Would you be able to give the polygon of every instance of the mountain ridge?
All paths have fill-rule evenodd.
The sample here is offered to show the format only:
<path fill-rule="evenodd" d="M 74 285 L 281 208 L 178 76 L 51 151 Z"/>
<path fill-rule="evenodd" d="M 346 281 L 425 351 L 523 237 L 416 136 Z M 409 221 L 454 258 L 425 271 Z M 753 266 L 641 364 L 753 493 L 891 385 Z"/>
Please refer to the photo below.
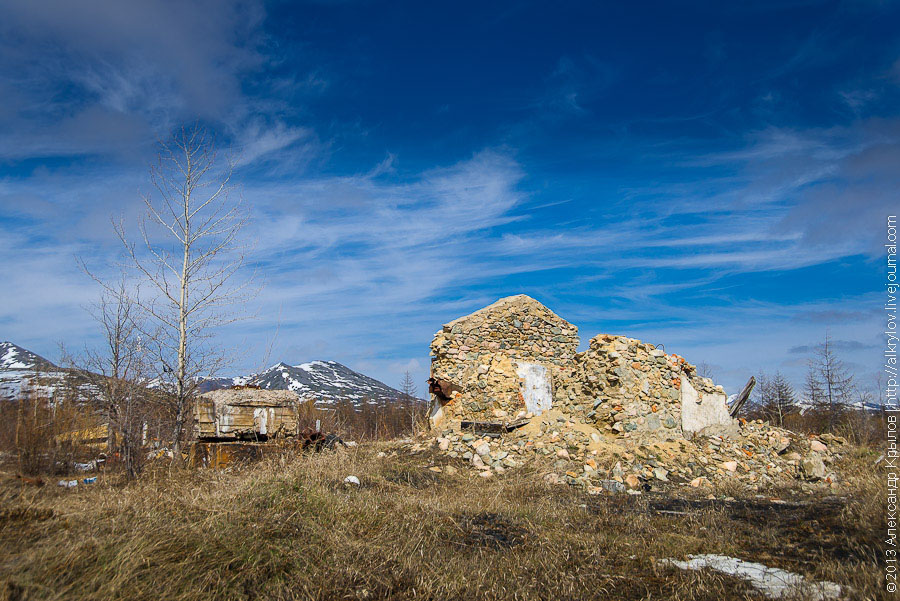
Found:
<path fill-rule="evenodd" d="M 258 373 L 230 378 L 221 378 L 205 383 L 204 390 L 211 390 L 237 385 L 247 385 L 269 390 L 290 390 L 298 393 L 301 398 L 313 400 L 318 404 L 328 405 L 340 401 L 347 400 L 357 403 L 382 404 L 395 401 L 403 396 L 402 392 L 376 379 L 358 372 L 336 361 L 316 360 L 293 365 L 281 361 Z"/>
<path fill-rule="evenodd" d="M 43 357 L 32 352 L 9 341 L 0 342 L 0 369 L 9 370 L 56 370 L 60 368 Z"/>
<path fill-rule="evenodd" d="M 61 385 L 66 376 L 66 370 L 56 365 L 47 359 L 9 341 L 2 341 L 0 345 L 0 400 L 9 400 L 17 398 L 25 394 L 35 393 L 52 395 L 56 388 Z"/>
<path fill-rule="evenodd" d="M 242 376 L 214 378 L 200 383 L 200 390 L 204 392 L 239 385 L 248 385 L 270 390 L 291 390 L 298 393 L 301 398 L 315 401 L 317 405 L 329 405 L 341 401 L 350 401 L 356 404 L 385 404 L 402 398 L 402 392 L 376 379 L 353 370 L 335 361 L 316 360 L 294 365 L 281 361 L 260 372 Z M 51 394 L 63 381 L 70 370 L 57 366 L 43 357 L 11 342 L 0 342 L 0 399 L 13 399 L 29 391 Z"/>

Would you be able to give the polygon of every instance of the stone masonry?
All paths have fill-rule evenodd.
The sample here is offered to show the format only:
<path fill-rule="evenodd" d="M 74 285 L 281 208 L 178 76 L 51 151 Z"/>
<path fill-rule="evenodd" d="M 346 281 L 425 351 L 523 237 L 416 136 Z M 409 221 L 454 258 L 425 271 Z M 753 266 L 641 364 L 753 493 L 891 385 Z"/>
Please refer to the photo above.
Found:
<path fill-rule="evenodd" d="M 433 409 L 434 422 L 445 418 L 481 420 L 509 420 L 529 416 L 521 375 L 528 364 L 541 366 L 547 371 L 554 407 L 610 435 L 641 436 L 668 439 L 689 436 L 702 429 L 727 429 L 733 426 L 728 415 L 724 390 L 708 379 L 698 377 L 693 366 L 680 357 L 635 339 L 604 334 L 594 337 L 586 351 L 578 353 L 578 329 L 529 296 L 518 295 L 504 298 L 478 311 L 450 322 L 436 334 L 431 346 L 432 377 L 455 384 L 460 390 L 451 401 Z M 682 409 L 683 397 L 693 403 L 683 415 Z"/>
<path fill-rule="evenodd" d="M 459 417 L 467 416 L 473 419 L 486 419 L 514 413 L 525 407 L 517 369 L 523 363 L 543 365 L 556 377 L 565 372 L 575 358 L 579 342 L 577 328 L 555 314 L 540 303 L 524 294 L 504 298 L 478 311 L 450 322 L 437 333 L 431 345 L 432 363 L 432 377 L 454 383 L 463 389 L 461 396 L 447 407 L 447 411 Z"/>
<path fill-rule="evenodd" d="M 567 378 L 559 378 L 560 386 L 555 396 L 556 405 L 568 413 L 581 417 L 585 423 L 594 423 L 599 430 L 622 434 L 626 433 L 645 434 L 667 439 L 693 433 L 707 427 L 729 427 L 732 423 L 727 411 L 725 389 L 715 386 L 711 380 L 696 376 L 695 367 L 677 355 L 667 353 L 651 344 L 631 338 L 602 334 L 591 339 L 589 349 L 577 355 Z M 697 420 L 685 422 L 682 410 L 685 389 L 693 391 L 691 402 L 717 403 L 723 411 L 713 411 L 714 420 Z"/>
<path fill-rule="evenodd" d="M 446 324 L 435 336 L 431 346 L 433 403 L 431 445 L 461 467 L 465 464 L 484 478 L 526 465 L 545 470 L 548 481 L 584 486 L 589 493 L 626 491 L 634 494 L 661 485 L 686 485 L 697 488 L 734 482 L 756 491 L 799 477 L 806 486 L 838 486 L 834 466 L 846 441 L 836 436 L 807 437 L 760 422 L 732 419 L 722 387 L 697 375 L 695 367 L 679 356 L 632 338 L 602 334 L 592 338 L 586 351 L 578 352 L 577 328 L 528 296 L 506 297 L 485 308 Z M 424 451 L 423 444 L 413 443 L 412 452 Z M 458 469 L 451 464 L 432 470 Z M 463 426 L 466 421 L 489 424 Z"/>

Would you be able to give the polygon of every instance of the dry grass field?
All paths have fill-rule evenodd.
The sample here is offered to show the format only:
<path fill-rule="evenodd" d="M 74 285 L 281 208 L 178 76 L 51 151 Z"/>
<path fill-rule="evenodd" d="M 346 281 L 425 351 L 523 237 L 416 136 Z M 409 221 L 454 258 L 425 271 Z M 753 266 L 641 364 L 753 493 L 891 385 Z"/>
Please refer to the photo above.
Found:
<path fill-rule="evenodd" d="M 279 458 L 223 472 L 206 470 L 171 473 L 161 466 L 151 467 L 139 481 L 125 485 L 110 476 L 95 485 L 66 489 L 53 485 L 37 488 L 5 476 L 0 493 L 0 599 L 164 599 L 168 601 L 212 599 L 646 599 L 713 600 L 761 598 L 746 582 L 710 571 L 683 571 L 659 564 L 660 558 L 684 558 L 687 554 L 716 553 L 759 562 L 850 587 L 849 598 L 880 599 L 883 577 L 877 561 L 884 518 L 872 451 L 858 448 L 844 458 L 845 488 L 835 496 L 797 497 L 792 490 L 774 491 L 783 502 L 727 491 L 696 493 L 605 494 L 594 497 L 568 486 L 546 484 L 539 471 L 519 470 L 485 480 L 463 470 L 453 475 L 427 469 L 446 459 L 428 454 L 392 456 L 387 443 L 369 443 L 353 449 Z M 360 486 L 342 483 L 348 474 L 359 477 Z"/>

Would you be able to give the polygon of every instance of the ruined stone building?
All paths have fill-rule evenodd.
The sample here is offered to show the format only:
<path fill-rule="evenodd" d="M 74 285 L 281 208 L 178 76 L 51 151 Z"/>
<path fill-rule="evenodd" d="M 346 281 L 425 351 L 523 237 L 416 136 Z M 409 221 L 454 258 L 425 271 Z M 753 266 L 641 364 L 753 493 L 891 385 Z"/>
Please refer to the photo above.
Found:
<path fill-rule="evenodd" d="M 431 389 L 433 394 L 432 423 L 438 425 L 445 419 L 508 423 L 538 415 L 552 407 L 609 435 L 671 439 L 689 437 L 701 431 L 723 433 L 734 427 L 723 388 L 696 374 L 695 367 L 678 356 L 629 337 L 600 334 L 590 340 L 589 349 L 578 353 L 579 340 L 577 328 L 531 297 L 520 295 L 504 298 L 471 314 L 445 324 L 432 341 Z"/>

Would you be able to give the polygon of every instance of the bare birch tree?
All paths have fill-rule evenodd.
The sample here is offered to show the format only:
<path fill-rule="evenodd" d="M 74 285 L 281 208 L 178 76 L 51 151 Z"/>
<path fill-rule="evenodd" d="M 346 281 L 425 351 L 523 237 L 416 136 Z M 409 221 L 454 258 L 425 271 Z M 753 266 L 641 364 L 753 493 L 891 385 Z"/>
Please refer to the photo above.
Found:
<path fill-rule="evenodd" d="M 109 448 L 120 452 L 127 477 L 135 479 L 139 466 L 138 457 L 142 444 L 142 432 L 153 393 L 145 387 L 148 371 L 148 350 L 143 342 L 139 308 L 136 295 L 130 289 L 123 273 L 114 284 L 102 282 L 104 291 L 91 312 L 100 327 L 103 338 L 103 349 L 96 351 L 87 351 L 82 372 L 98 391 L 109 430 Z"/>
<path fill-rule="evenodd" d="M 179 130 L 167 141 L 161 142 L 157 163 L 151 167 L 151 180 L 157 194 L 143 196 L 147 212 L 140 224 L 140 240 L 138 245 L 131 241 L 122 222 L 114 224 L 117 235 L 124 245 L 131 264 L 146 279 L 153 294 L 139 303 L 153 327 L 152 342 L 156 345 L 157 357 L 161 367 L 159 377 L 172 400 L 174 416 L 173 451 L 176 463 L 180 461 L 184 429 L 200 382 L 215 375 L 226 359 L 224 353 L 209 343 L 216 328 L 240 319 L 239 306 L 248 299 L 249 281 L 239 282 L 234 278 L 244 264 L 245 255 L 240 236 L 248 218 L 232 185 L 233 161 L 219 159 L 213 139 L 202 128 L 196 126 Z"/>

